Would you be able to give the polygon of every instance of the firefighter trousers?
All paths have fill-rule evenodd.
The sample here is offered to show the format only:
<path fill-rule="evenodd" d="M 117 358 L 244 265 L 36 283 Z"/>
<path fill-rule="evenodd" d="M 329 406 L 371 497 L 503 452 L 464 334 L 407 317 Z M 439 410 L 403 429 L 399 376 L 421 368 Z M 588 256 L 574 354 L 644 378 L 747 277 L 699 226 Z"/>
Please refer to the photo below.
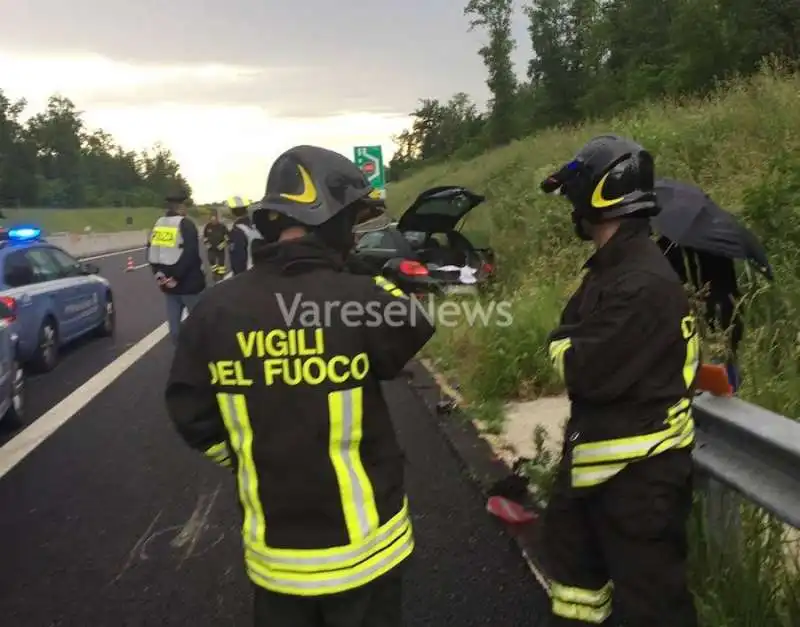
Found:
<path fill-rule="evenodd" d="M 214 247 L 210 247 L 207 252 L 209 265 L 213 274 L 218 275 L 224 275 L 226 271 L 226 265 L 225 250 L 220 250 Z"/>
<path fill-rule="evenodd" d="M 402 565 L 363 587 L 337 594 L 315 597 L 292 596 L 277 593 L 255 586 L 254 605 L 254 627 L 403 627 L 402 590 Z"/>
<path fill-rule="evenodd" d="M 628 627 L 697 627 L 698 623 L 693 599 L 687 583 L 687 524 L 692 506 L 692 461 L 689 449 L 666 452 L 632 464 L 607 482 L 589 489 L 571 489 L 569 483 L 569 468 L 565 465 L 560 469 L 551 498 L 543 518 L 544 567 L 550 581 L 552 627 L 572 627 L 609 624 L 613 613 L 613 624 Z"/>

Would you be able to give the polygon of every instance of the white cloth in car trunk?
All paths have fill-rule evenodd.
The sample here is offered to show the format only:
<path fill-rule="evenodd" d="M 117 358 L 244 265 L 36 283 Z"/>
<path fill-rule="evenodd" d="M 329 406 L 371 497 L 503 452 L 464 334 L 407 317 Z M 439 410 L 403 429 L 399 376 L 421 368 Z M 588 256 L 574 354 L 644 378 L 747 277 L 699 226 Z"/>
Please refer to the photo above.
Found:
<path fill-rule="evenodd" d="M 436 269 L 442 271 L 459 271 L 459 279 L 462 284 L 473 284 L 477 282 L 475 275 L 477 271 L 477 269 L 467 266 L 460 267 L 453 265 L 437 267 Z"/>

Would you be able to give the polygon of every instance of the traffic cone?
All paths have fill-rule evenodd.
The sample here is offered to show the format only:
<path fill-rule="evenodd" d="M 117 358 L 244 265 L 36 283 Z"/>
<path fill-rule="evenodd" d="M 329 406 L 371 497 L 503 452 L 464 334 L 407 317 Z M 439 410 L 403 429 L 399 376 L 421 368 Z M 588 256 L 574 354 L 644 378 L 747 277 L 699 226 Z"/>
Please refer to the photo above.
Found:
<path fill-rule="evenodd" d="M 126 271 L 127 272 L 132 271 L 134 270 L 134 266 L 132 256 L 128 256 L 127 260 Z"/>

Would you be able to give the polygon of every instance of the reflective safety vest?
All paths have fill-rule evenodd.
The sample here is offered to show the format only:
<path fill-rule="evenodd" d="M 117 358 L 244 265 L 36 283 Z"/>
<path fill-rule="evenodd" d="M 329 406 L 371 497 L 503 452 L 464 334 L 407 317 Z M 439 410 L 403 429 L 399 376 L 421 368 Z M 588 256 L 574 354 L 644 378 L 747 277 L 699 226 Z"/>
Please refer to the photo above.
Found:
<path fill-rule="evenodd" d="M 246 236 L 248 241 L 247 256 L 247 269 L 251 269 L 253 265 L 252 258 L 252 245 L 255 240 L 263 239 L 259 231 L 253 227 L 242 223 L 236 223 L 235 226 L 241 230 Z"/>
<path fill-rule="evenodd" d="M 168 266 L 172 266 L 178 263 L 183 253 L 183 240 L 180 227 L 184 217 L 180 216 L 163 216 L 157 220 L 151 232 L 149 241 L 148 258 L 148 263 Z"/>

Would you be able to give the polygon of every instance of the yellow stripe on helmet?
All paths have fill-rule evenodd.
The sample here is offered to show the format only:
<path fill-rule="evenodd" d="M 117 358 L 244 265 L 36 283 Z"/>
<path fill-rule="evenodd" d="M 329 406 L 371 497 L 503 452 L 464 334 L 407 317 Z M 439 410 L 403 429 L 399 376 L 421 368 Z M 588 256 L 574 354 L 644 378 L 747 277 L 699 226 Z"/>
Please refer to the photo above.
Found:
<path fill-rule="evenodd" d="M 228 198 L 226 202 L 227 206 L 232 209 L 235 208 L 245 208 L 251 205 L 253 203 L 250 199 L 240 196 L 233 196 Z"/>

